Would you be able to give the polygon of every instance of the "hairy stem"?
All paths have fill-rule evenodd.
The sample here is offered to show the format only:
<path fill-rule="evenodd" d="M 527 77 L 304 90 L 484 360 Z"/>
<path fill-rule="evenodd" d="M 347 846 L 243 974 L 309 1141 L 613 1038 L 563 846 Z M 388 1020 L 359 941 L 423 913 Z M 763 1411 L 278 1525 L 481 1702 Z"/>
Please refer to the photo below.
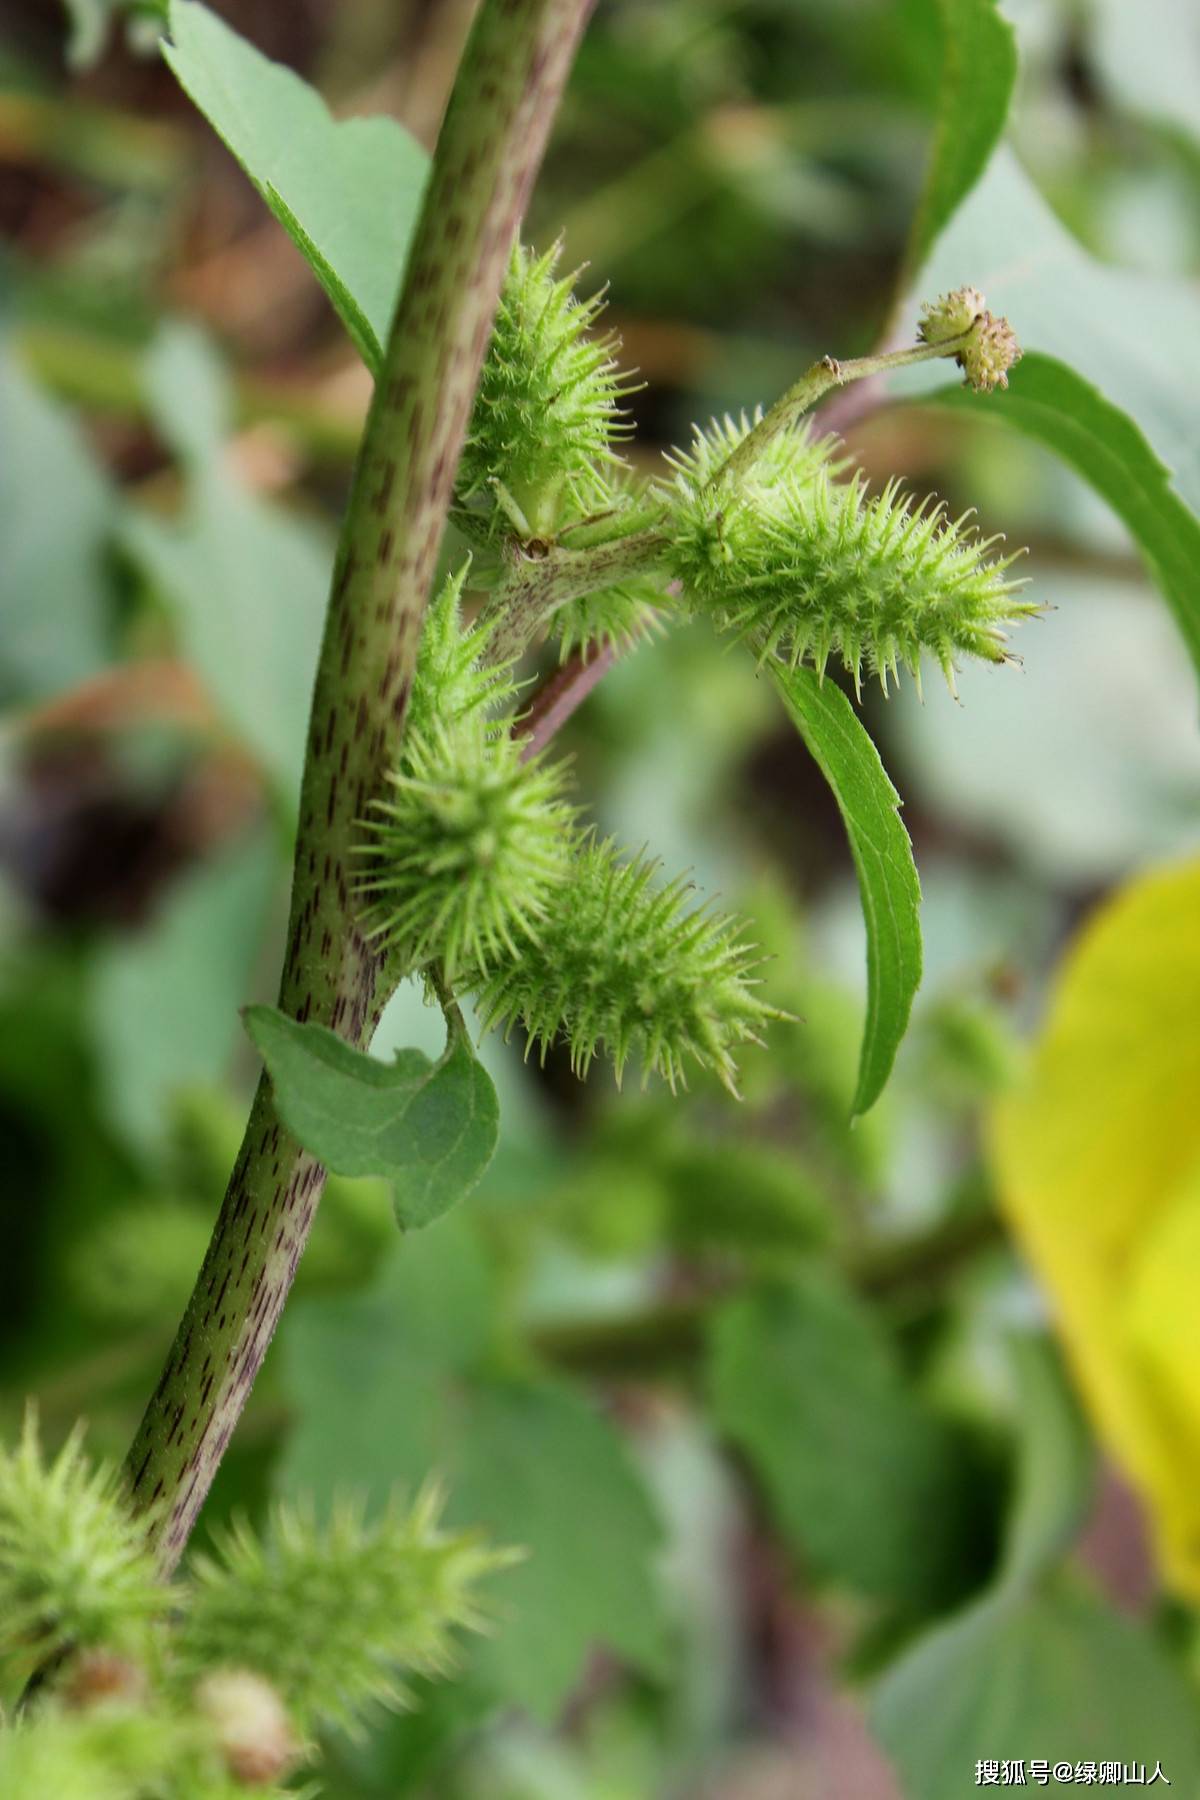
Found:
<path fill-rule="evenodd" d="M 965 332 L 959 337 L 935 344 L 922 344 L 846 361 L 826 357 L 814 364 L 777 401 L 725 461 L 713 478 L 738 477 L 751 467 L 768 441 L 782 431 L 791 428 L 828 393 L 869 377 L 886 374 L 896 369 L 933 359 L 956 356 L 968 340 L 971 332 Z"/>
<path fill-rule="evenodd" d="M 651 526 L 582 551 L 553 545 L 535 554 L 525 545 L 514 543 L 509 553 L 507 571 L 489 599 L 485 617 L 494 622 L 487 648 L 488 661 L 500 665 L 517 657 L 562 606 L 571 600 L 610 587 L 634 575 L 650 573 L 657 567 L 669 541 L 664 531 Z"/>
<path fill-rule="evenodd" d="M 287 952 L 279 1005 L 294 1018 L 323 1022 L 359 1048 L 367 1045 L 385 999 L 379 956 L 359 931 L 351 900 L 350 851 L 358 820 L 398 754 L 422 622 L 457 463 L 508 257 L 591 0 L 483 0 L 454 87 L 359 454 L 340 539 L 316 680 L 302 789 Z M 175 1566 L 279 1320 L 323 1188 L 324 1170 L 282 1129 L 264 1077 L 198 1282 L 127 1461 L 135 1502 L 150 1511 L 150 1528 L 164 1572 Z"/>

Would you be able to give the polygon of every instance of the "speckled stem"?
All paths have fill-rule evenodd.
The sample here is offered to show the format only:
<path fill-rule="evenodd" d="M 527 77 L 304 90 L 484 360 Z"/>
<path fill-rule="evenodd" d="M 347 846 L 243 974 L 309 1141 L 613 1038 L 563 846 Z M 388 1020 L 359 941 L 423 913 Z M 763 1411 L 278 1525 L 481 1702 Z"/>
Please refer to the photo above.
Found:
<path fill-rule="evenodd" d="M 422 622 L 464 435 L 507 261 L 591 0 L 483 0 L 455 82 L 363 440 L 339 543 L 311 714 L 280 1007 L 297 1019 L 318 1021 L 365 1048 L 385 999 L 377 955 L 360 935 L 350 897 L 349 854 L 356 824 L 397 756 Z M 264 1078 L 195 1290 L 127 1460 L 134 1500 L 146 1510 L 163 1572 L 176 1565 L 277 1325 L 320 1196 L 325 1172 L 281 1128 Z"/>
<path fill-rule="evenodd" d="M 550 546 L 538 553 L 516 543 L 511 549 L 504 577 L 493 591 L 485 616 L 494 623 L 487 647 L 487 661 L 503 664 L 519 655 L 562 606 L 574 599 L 604 589 L 636 575 L 652 573 L 660 566 L 669 542 L 665 532 L 653 526 L 584 550 Z"/>

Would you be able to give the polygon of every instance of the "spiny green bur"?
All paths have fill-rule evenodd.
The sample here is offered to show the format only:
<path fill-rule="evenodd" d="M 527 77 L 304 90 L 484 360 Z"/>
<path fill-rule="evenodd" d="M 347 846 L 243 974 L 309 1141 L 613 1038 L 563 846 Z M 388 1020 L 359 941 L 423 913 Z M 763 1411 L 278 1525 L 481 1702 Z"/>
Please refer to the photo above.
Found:
<path fill-rule="evenodd" d="M 572 1068 L 583 1077 L 601 1047 L 611 1057 L 619 1080 L 631 1055 L 647 1073 L 659 1073 L 673 1089 L 684 1084 L 688 1062 L 715 1073 L 728 1088 L 734 1089 L 734 1049 L 749 1041 L 757 1042 L 768 1019 L 783 1016 L 759 997 L 753 972 L 758 960 L 733 919 L 686 904 L 686 878 L 655 884 L 655 865 L 640 856 L 623 863 L 610 842 L 585 841 L 573 864 L 568 904 L 555 909 L 524 957 L 495 971 L 480 987 L 480 1009 L 488 1025 L 519 1023 L 542 1056 L 559 1036 L 568 1044 Z"/>
<path fill-rule="evenodd" d="M 487 537 L 516 533 L 522 539 L 551 540 L 568 524 L 611 504 L 613 473 L 620 462 L 613 445 L 627 430 L 620 403 L 631 387 L 614 362 L 615 337 L 591 335 L 604 304 L 602 295 L 582 302 L 573 295 L 573 277 L 555 279 L 559 246 L 540 257 L 517 245 L 504 286 L 456 483 L 460 524 Z"/>
<path fill-rule="evenodd" d="M 823 673 L 831 659 L 843 665 L 860 693 L 864 673 L 879 679 L 885 691 L 903 665 L 919 682 L 921 654 L 931 655 L 953 687 L 955 656 L 966 655 L 997 663 L 1010 659 L 1002 626 L 1038 610 L 1005 575 L 1015 558 L 988 559 L 994 540 L 982 540 L 938 506 L 913 503 L 893 481 L 871 497 L 859 475 L 840 483 L 830 441 L 814 442 L 803 429 L 780 433 L 744 481 L 711 473 L 717 446 L 732 445 L 740 433 L 728 424 L 698 438 L 690 456 L 676 459 L 677 477 L 671 491 L 671 564 L 693 608 L 709 617 L 717 628 L 747 641 L 761 659 L 778 657 L 793 667 L 805 661 Z"/>
<path fill-rule="evenodd" d="M 311 1756 L 313 1733 L 330 1725 L 354 1729 L 374 1707 L 407 1703 L 406 1677 L 442 1677 L 454 1667 L 456 1636 L 487 1622 L 477 1594 L 482 1581 L 514 1560 L 469 1534 L 449 1534 L 440 1527 L 440 1495 L 428 1487 L 409 1508 L 394 1501 L 371 1523 L 358 1507 L 342 1502 L 322 1527 L 305 1511 L 278 1509 L 261 1539 L 242 1524 L 224 1532 L 172 1585 L 161 1582 L 148 1545 L 144 1519 L 132 1516 L 119 1470 L 87 1462 L 76 1432 L 53 1462 L 43 1459 L 32 1414 L 15 1449 L 0 1448 L 0 1673 L 10 1694 L 39 1662 L 46 1678 L 34 1704 L 0 1734 L 0 1792 L 17 1800 L 125 1800 L 135 1792 L 214 1800 L 285 1795 L 281 1782 Z"/>
<path fill-rule="evenodd" d="M 369 934 L 391 953 L 398 975 L 436 965 L 452 987 L 466 970 L 485 971 L 501 956 L 517 957 L 547 911 L 550 895 L 566 878 L 573 811 L 563 799 L 566 769 L 537 759 L 526 761 L 497 709 L 512 705 L 518 690 L 509 670 L 486 668 L 487 630 L 463 627 L 460 615 L 461 573 L 449 580 L 432 608 L 422 645 L 401 766 L 388 775 L 388 797 L 377 800 L 362 825 L 363 872 L 358 887 Z"/>
<path fill-rule="evenodd" d="M 892 482 L 872 496 L 832 438 L 812 434 L 796 411 L 844 377 L 841 365 L 819 363 L 770 414 L 716 421 L 670 458 L 671 475 L 654 485 L 631 478 L 618 455 L 628 383 L 614 364 L 615 339 L 594 336 L 601 300 L 578 301 L 556 272 L 558 249 L 540 257 L 514 250 L 458 476 L 455 517 L 479 547 L 473 580 L 503 597 L 475 625 L 464 624 L 460 604 L 466 566 L 448 581 L 426 622 L 402 759 L 360 826 L 362 927 L 388 951 L 395 975 L 422 969 L 445 990 L 475 994 L 486 1024 L 521 1029 L 541 1057 L 560 1040 L 581 1077 L 603 1051 L 620 1075 L 631 1059 L 676 1087 L 698 1065 L 734 1088 L 737 1046 L 758 1038 L 773 1009 L 758 996 L 753 952 L 732 920 L 684 904 L 685 881 L 656 882 L 653 863 L 590 837 L 566 798 L 563 768 L 525 753 L 513 726 L 520 698 L 510 659 L 519 652 L 519 633 L 493 656 L 490 639 L 514 580 L 568 568 L 563 600 L 538 601 L 563 658 L 645 638 L 672 609 L 702 615 L 779 669 L 843 667 L 860 691 L 865 676 L 887 685 L 931 656 L 953 687 L 956 658 L 1010 661 L 1004 629 L 1037 609 L 1007 576 L 1012 560 L 932 503 L 915 504 Z M 965 288 L 925 310 L 921 352 L 955 357 L 974 386 L 999 386 L 1019 351 L 1006 322 L 987 313 L 981 294 Z M 587 550 L 623 539 L 644 547 L 614 581 L 611 560 L 588 582 Z M 869 763 L 874 751 L 856 742 L 849 753 Z"/>

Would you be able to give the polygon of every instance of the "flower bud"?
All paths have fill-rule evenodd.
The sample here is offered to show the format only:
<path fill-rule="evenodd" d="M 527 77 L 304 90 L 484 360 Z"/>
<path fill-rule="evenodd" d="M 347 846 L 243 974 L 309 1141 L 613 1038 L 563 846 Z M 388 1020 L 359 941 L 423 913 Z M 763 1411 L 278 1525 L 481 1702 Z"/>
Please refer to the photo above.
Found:
<path fill-rule="evenodd" d="M 82 1651 L 72 1658 L 60 1692 L 67 1706 L 80 1710 L 112 1702 L 135 1705 L 145 1698 L 147 1690 L 147 1676 L 141 1665 L 128 1657 L 107 1648 L 95 1648 Z"/>
<path fill-rule="evenodd" d="M 218 1745 L 231 1775 L 250 1786 L 266 1786 L 283 1778 L 298 1759 L 300 1749 L 289 1716 L 273 1686 L 253 1671 L 233 1669 L 217 1671 L 205 1678 L 196 1688 L 197 1706 L 214 1727 Z"/>
<path fill-rule="evenodd" d="M 963 287 L 943 296 L 936 302 L 923 304 L 918 333 L 919 340 L 933 346 L 961 336 L 971 328 L 979 316 L 985 312 L 986 304 L 983 294 L 971 287 Z"/>
<path fill-rule="evenodd" d="M 1007 372 L 1023 353 L 1006 318 L 995 316 L 985 311 L 975 322 L 969 338 L 956 359 L 965 373 L 967 385 L 979 392 L 991 392 L 996 386 L 1007 387 Z"/>
<path fill-rule="evenodd" d="M 998 386 L 1007 387 L 1007 372 L 1021 356 L 1021 349 L 1006 318 L 996 316 L 987 311 L 984 295 L 974 288 L 964 287 L 943 296 L 936 302 L 923 304 L 918 336 L 921 342 L 935 347 L 967 336 L 957 353 L 956 360 L 966 377 L 966 385 L 979 392 L 990 392 Z"/>

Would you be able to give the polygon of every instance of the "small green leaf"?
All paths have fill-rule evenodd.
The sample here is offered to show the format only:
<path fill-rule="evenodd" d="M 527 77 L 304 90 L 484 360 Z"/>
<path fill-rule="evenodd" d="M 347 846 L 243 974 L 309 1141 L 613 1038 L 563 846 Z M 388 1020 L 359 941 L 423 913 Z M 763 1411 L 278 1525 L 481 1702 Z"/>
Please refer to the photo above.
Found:
<path fill-rule="evenodd" d="M 1010 376 L 1010 390 L 998 405 L 960 388 L 943 389 L 930 397 L 935 404 L 986 410 L 987 416 L 1043 443 L 1079 472 L 1128 527 L 1171 608 L 1194 662 L 1200 669 L 1200 587 L 1195 576 L 1200 564 L 1200 521 L 1173 489 L 1171 475 L 1131 417 L 1109 401 L 1097 388 L 1054 357 L 1028 353 Z"/>
<path fill-rule="evenodd" d="M 934 141 L 923 193 L 910 238 L 909 267 L 918 268 L 949 219 L 980 177 L 1005 126 L 1017 70 L 1015 33 L 998 11 L 994 0 L 937 0 L 942 34 L 942 66 Z"/>
<path fill-rule="evenodd" d="M 396 121 L 380 117 L 335 122 L 320 96 L 293 72 L 268 60 L 197 0 L 171 0 L 169 41 L 163 42 L 163 53 L 183 88 L 230 149 L 313 268 L 369 368 L 377 370 L 401 278 L 410 234 L 416 221 L 428 164 L 423 151 Z"/>
<path fill-rule="evenodd" d="M 1194 1701 L 1182 1676 L 1146 1631 L 1086 1591 L 1060 1581 L 1023 1599 L 993 1596 L 922 1639 L 892 1667 L 875 1692 L 871 1726 L 897 1767 L 905 1800 L 956 1800 L 973 1789 L 979 1759 L 1069 1761 L 1073 1779 L 1076 1760 L 1143 1763 L 1147 1780 L 1159 1761 L 1173 1793 L 1194 1794 L 1200 1773 Z"/>
<path fill-rule="evenodd" d="M 909 1608 L 935 1608 L 954 1596 L 974 1560 L 970 1479 L 974 1469 L 955 1434 L 906 1388 L 889 1346 L 868 1309 L 827 1274 L 810 1270 L 790 1281 L 726 1303 L 716 1317 L 711 1344 L 710 1376 L 716 1420 L 757 1472 L 783 1535 L 809 1570 Z"/>
<path fill-rule="evenodd" d="M 246 1009 L 245 1024 L 271 1075 L 280 1116 L 302 1145 L 331 1171 L 344 1176 L 384 1176 L 393 1182 L 398 1220 L 405 1230 L 427 1226 L 471 1191 L 489 1164 L 497 1142 L 499 1112 L 494 1086 L 473 1052 L 458 1009 L 448 1013 L 448 1043 L 437 1064 L 416 1050 L 400 1051 L 390 1066 L 356 1050 L 323 1026 L 291 1020 L 273 1007 L 257 1006 Z"/>
<path fill-rule="evenodd" d="M 887 776 L 874 745 L 844 694 L 831 681 L 823 681 L 803 666 L 791 671 L 777 669 L 774 675 L 794 723 L 831 786 L 845 822 L 857 870 L 867 935 L 868 1001 L 853 1113 L 865 1112 L 884 1088 L 907 1024 L 921 975 L 920 888 L 908 835 L 899 817 L 900 799 Z"/>
<path fill-rule="evenodd" d="M 978 1759 L 1067 1761 L 1102 1760 L 1146 1764 L 1147 1777 L 1159 1760 L 1173 1787 L 1194 1793 L 1200 1770 L 1200 1747 L 1194 1703 L 1178 1673 L 1145 1630 L 1124 1618 L 1058 1569 L 1087 1512 L 1092 1464 L 1090 1441 L 1055 1354 L 1046 1340 L 1016 1335 L 1011 1341 L 1023 1443 L 1007 1542 L 996 1577 L 985 1595 L 959 1615 L 922 1637 L 892 1665 L 874 1690 L 871 1725 L 898 1768 L 906 1800 L 954 1800 L 972 1783 Z"/>
<path fill-rule="evenodd" d="M 496 1635 L 471 1647 L 468 1680 L 501 1703 L 526 1708 L 542 1721 L 557 1719 L 598 1643 L 650 1675 L 663 1676 L 668 1640 L 656 1573 L 662 1534 L 653 1504 L 616 1427 L 577 1387 L 536 1373 L 507 1374 L 494 1369 L 495 1276 L 462 1212 L 401 1245 L 375 1288 L 353 1298 L 304 1303 L 290 1310 L 283 1329 L 283 1379 L 300 1404 L 281 1467 L 281 1491 L 314 1500 L 321 1511 L 350 1489 L 381 1505 L 397 1485 L 416 1487 L 435 1468 L 446 1483 L 448 1524 L 485 1530 L 493 1541 L 525 1549 L 525 1560 L 498 1579 L 495 1594 Z"/>

